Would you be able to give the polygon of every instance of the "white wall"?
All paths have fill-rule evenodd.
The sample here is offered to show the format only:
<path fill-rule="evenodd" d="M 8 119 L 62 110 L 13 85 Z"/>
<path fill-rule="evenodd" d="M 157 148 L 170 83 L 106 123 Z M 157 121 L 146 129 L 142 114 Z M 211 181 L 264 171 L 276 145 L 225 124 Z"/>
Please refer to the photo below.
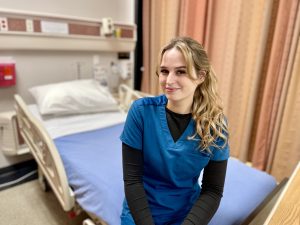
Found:
<path fill-rule="evenodd" d="M 92 77 L 92 70 L 93 56 L 98 55 L 103 66 L 109 66 L 110 62 L 117 59 L 117 53 L 82 52 L 46 51 L 0 51 L 0 57 L 12 57 L 16 61 L 17 77 L 17 85 L 14 87 L 4 88 L 0 88 L 0 112 L 13 109 L 13 96 L 16 92 L 21 95 L 27 103 L 32 103 L 33 99 L 27 90 L 34 85 L 52 83 L 60 81 L 76 79 L 79 75 L 82 78 Z M 29 0 L 25 1 L 21 0 L 0 0 L 0 7 L 6 9 L 55 14 L 66 16 L 71 16 L 94 19 L 100 19 L 104 17 L 110 17 L 115 21 L 125 23 L 134 24 L 134 0 L 43 0 Z M 11 165 L 29 158 L 31 156 L 4 156 L 0 150 L 0 168 Z"/>
<path fill-rule="evenodd" d="M 134 23 L 134 0 L 75 0 L 27 0 L 0 0 L 0 7 L 5 8 L 17 10 L 31 11 L 45 13 L 51 13 L 64 15 L 71 16 L 76 16 L 90 18 L 100 19 L 104 17 L 110 17 L 114 20 L 123 22 Z"/>

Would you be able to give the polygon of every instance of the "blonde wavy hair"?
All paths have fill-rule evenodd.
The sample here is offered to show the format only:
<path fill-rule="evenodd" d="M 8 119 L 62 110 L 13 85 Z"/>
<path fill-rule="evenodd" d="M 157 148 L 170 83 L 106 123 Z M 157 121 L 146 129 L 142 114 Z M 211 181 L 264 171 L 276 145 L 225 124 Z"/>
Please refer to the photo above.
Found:
<path fill-rule="evenodd" d="M 157 68 L 157 72 L 163 56 L 166 51 L 175 48 L 179 50 L 182 53 L 186 63 L 188 75 L 190 79 L 194 80 L 198 79 L 192 76 L 194 70 L 198 76 L 204 76 L 204 81 L 198 85 L 194 93 L 192 108 L 192 117 L 196 123 L 196 133 L 188 138 L 196 140 L 198 135 L 200 136 L 201 140 L 199 144 L 200 149 L 210 151 L 209 147 L 212 146 L 219 148 L 223 148 L 227 144 L 229 136 L 227 122 L 223 112 L 223 108 L 221 104 L 221 100 L 216 90 L 217 80 L 215 73 L 210 63 L 206 52 L 201 44 L 189 37 L 178 37 L 171 40 L 162 50 L 160 54 L 159 64 Z M 220 146 L 216 143 L 219 138 L 223 139 L 225 145 Z"/>

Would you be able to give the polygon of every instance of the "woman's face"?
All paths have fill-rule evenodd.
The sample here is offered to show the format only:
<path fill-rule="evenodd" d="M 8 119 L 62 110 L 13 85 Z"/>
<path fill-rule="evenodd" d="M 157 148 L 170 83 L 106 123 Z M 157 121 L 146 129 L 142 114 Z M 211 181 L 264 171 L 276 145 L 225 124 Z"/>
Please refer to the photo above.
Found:
<path fill-rule="evenodd" d="M 174 107 L 178 106 L 186 108 L 191 107 L 193 100 L 193 96 L 196 88 L 199 84 L 203 82 L 204 79 L 202 77 L 198 78 L 194 69 L 190 75 L 197 80 L 190 79 L 187 73 L 187 66 L 184 58 L 181 52 L 175 48 L 166 51 L 163 56 L 161 62 L 159 74 L 159 81 L 162 89 L 164 93 L 168 99 L 168 108 L 170 103 Z"/>

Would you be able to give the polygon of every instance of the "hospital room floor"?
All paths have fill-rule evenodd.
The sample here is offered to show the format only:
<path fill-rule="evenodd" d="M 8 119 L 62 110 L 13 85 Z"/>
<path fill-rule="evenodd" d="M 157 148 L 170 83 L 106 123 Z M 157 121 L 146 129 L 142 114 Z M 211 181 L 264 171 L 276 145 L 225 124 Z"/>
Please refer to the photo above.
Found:
<path fill-rule="evenodd" d="M 38 180 L 34 180 L 5 190 L 0 191 L 0 224 L 19 225 L 81 225 L 83 219 L 87 218 L 87 214 L 83 213 L 73 219 L 70 219 L 60 206 L 58 201 L 55 197 L 52 191 L 44 192 L 39 185 Z"/>

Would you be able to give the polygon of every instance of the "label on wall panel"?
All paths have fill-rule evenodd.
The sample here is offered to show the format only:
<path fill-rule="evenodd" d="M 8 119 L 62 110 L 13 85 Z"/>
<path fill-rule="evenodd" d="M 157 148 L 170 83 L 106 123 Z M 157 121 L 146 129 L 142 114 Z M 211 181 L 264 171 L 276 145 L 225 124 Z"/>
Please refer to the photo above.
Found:
<path fill-rule="evenodd" d="M 68 28 L 68 24 L 66 23 L 58 22 L 42 21 L 41 22 L 41 31 L 44 33 L 68 34 L 69 33 Z"/>

